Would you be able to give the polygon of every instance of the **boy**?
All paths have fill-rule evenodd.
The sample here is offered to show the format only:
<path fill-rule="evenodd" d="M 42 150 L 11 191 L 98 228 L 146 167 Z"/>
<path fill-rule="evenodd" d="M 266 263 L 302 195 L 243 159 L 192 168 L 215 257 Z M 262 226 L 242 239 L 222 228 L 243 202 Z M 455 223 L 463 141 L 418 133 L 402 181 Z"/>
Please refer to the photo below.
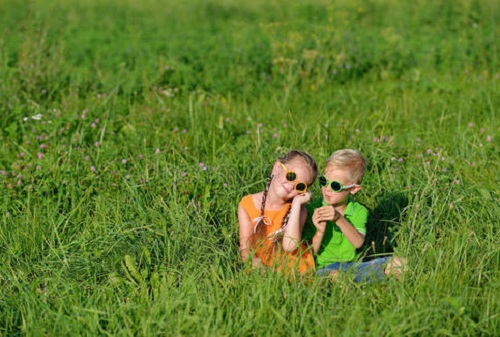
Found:
<path fill-rule="evenodd" d="M 361 184 L 367 165 L 366 159 L 357 151 L 349 149 L 335 151 L 327 160 L 324 175 L 319 177 L 323 199 L 307 204 L 308 220 L 304 229 L 303 238 L 311 242 L 313 251 L 316 255 L 317 275 L 336 275 L 341 270 L 354 272 L 356 282 L 362 281 L 379 280 L 392 273 L 399 278 L 400 268 L 407 261 L 396 257 L 388 257 L 380 258 L 366 262 L 354 262 L 356 257 L 356 249 L 364 245 L 366 230 L 366 224 L 369 212 L 365 207 L 353 200 L 353 196 L 361 189 Z"/>

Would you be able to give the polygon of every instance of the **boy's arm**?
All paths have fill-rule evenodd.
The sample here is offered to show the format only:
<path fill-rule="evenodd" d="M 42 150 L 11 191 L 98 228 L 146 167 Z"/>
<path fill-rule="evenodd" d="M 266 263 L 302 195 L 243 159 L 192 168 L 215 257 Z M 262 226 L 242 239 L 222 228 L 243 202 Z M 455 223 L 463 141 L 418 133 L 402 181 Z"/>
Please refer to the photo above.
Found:
<path fill-rule="evenodd" d="M 319 224 L 322 221 L 333 221 L 339 227 L 343 234 L 350 243 L 356 248 L 360 248 L 364 244 L 365 238 L 364 234 L 359 232 L 343 215 L 332 206 L 328 205 L 317 209 L 315 212 L 315 216 L 317 212 L 317 220 Z M 367 220 L 364 220 L 363 228 Z M 359 221 L 363 221 L 363 219 L 359 219 Z"/>
<path fill-rule="evenodd" d="M 306 208 L 307 214 L 305 228 L 303 234 L 303 240 L 313 249 L 313 253 L 317 254 L 321 246 L 324 236 L 326 228 L 326 220 L 321 219 L 319 215 L 318 209 L 318 205 L 317 201 L 306 204 Z"/>
<path fill-rule="evenodd" d="M 368 220 L 369 212 L 364 206 L 358 204 L 354 204 L 352 209 L 352 213 L 349 215 L 349 219 L 345 219 L 344 215 L 341 215 L 337 224 L 346 237 L 353 246 L 357 249 L 363 245 L 365 241 L 366 225 Z"/>
<path fill-rule="evenodd" d="M 364 243 L 365 239 L 365 235 L 359 232 L 343 215 L 338 212 L 336 212 L 340 215 L 338 219 L 335 223 L 339 227 L 346 238 L 356 249 L 361 247 Z"/>
<path fill-rule="evenodd" d="M 326 227 L 326 221 L 321 219 L 321 217 L 317 211 L 319 209 L 316 209 L 313 214 L 312 219 L 312 221 L 315 227 L 316 227 L 316 231 L 312 239 L 311 244 L 314 254 L 317 254 L 321 246 L 321 245 L 324 235 Z"/>

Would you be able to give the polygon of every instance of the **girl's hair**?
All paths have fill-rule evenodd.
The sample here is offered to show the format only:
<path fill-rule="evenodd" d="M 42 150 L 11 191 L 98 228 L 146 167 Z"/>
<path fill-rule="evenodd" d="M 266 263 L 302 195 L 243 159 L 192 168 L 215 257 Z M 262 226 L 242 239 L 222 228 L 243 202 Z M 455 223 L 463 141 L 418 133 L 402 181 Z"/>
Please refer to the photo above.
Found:
<path fill-rule="evenodd" d="M 318 172 L 317 164 L 313 157 L 305 152 L 297 150 L 292 150 L 287 153 L 283 156 L 277 159 L 282 163 L 285 164 L 296 158 L 300 158 L 302 160 L 310 167 L 313 178 L 312 182 L 315 180 Z M 263 193 L 262 201 L 261 206 L 261 215 L 263 218 L 264 214 L 265 204 L 269 188 L 273 178 L 272 173 L 268 178 L 266 182 L 265 189 Z M 289 219 L 290 213 L 290 208 L 284 218 L 282 223 L 281 228 L 285 228 Z"/>
<path fill-rule="evenodd" d="M 334 152 L 326 161 L 326 169 L 332 167 L 349 170 L 349 174 L 351 179 L 353 183 L 360 184 L 364 176 L 367 165 L 367 161 L 365 157 L 361 155 L 358 151 L 351 149 L 343 149 Z"/>

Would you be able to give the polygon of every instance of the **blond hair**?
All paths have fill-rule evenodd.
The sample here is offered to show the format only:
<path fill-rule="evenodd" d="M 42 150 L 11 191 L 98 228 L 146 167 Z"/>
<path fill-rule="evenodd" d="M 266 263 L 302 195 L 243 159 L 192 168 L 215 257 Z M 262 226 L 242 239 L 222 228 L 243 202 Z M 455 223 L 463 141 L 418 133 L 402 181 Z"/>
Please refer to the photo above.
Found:
<path fill-rule="evenodd" d="M 334 152 L 327 160 L 325 169 L 332 168 L 344 169 L 349 171 L 349 175 L 353 183 L 360 184 L 364 176 L 367 165 L 367 161 L 365 157 L 361 155 L 358 151 L 351 149 L 343 149 Z"/>

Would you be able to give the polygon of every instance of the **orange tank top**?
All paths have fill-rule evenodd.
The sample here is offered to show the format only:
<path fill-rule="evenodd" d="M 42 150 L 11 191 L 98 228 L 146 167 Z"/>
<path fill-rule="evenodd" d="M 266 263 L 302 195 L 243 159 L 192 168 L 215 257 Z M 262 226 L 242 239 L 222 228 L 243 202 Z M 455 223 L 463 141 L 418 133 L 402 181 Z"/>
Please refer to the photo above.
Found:
<path fill-rule="evenodd" d="M 255 256 L 261 259 L 263 264 L 275 268 L 288 274 L 293 273 L 295 270 L 302 274 L 314 269 L 314 260 L 313 256 L 306 246 L 302 245 L 293 252 L 286 252 L 281 249 L 281 236 L 280 234 L 284 218 L 292 205 L 288 202 L 281 210 L 265 210 L 263 216 L 261 216 L 261 210 L 256 208 L 252 195 L 247 195 L 240 200 L 240 205 L 245 211 L 251 220 L 255 238 L 254 236 L 252 243 Z"/>
<path fill-rule="evenodd" d="M 261 216 L 261 210 L 256 208 L 254 202 L 252 195 L 248 195 L 243 197 L 240 204 L 247 214 L 251 220 L 254 231 L 256 233 L 256 226 L 264 226 L 265 230 L 263 231 L 267 237 L 272 234 L 278 232 L 281 228 L 284 218 L 292 205 L 288 202 L 282 209 L 278 210 L 265 210 L 263 216 Z"/>

